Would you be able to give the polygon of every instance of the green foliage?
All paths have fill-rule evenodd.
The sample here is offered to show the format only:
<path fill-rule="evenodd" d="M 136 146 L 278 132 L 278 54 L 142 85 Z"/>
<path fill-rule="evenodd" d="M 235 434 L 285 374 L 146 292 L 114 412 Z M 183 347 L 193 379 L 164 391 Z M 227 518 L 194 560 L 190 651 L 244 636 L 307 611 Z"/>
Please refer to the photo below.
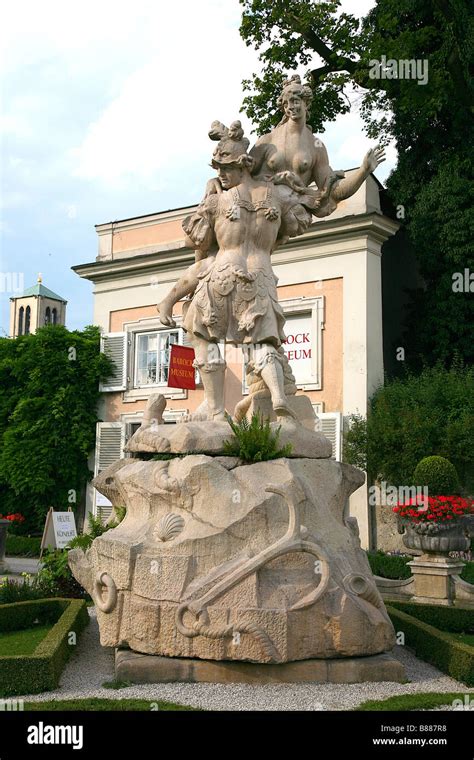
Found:
<path fill-rule="evenodd" d="M 64 600 L 57 599 L 41 599 L 29 601 L 20 601 L 12 603 L 4 604 L 0 606 L 0 633 L 23 630 L 32 627 L 36 620 L 40 625 L 55 624 L 60 618 L 66 607 Z"/>
<path fill-rule="evenodd" d="M 39 571 L 32 585 L 41 592 L 42 596 L 57 596 L 79 598 L 79 599 L 88 598 L 87 592 L 84 589 L 75 579 L 68 564 L 68 549 L 60 549 L 46 552 L 42 558 L 43 566 Z"/>
<path fill-rule="evenodd" d="M 409 555 L 389 555 L 379 550 L 372 552 L 367 552 L 367 556 L 371 570 L 374 575 L 389 579 L 400 580 L 408 579 L 411 575 L 411 570 L 407 563 L 414 558 Z M 466 562 L 460 577 L 468 583 L 474 584 L 474 561 Z"/>
<path fill-rule="evenodd" d="M 411 569 L 407 564 L 412 558 L 411 556 L 397 555 L 390 555 L 386 554 L 381 551 L 367 553 L 369 564 L 373 574 L 380 577 L 391 579 L 408 579 L 411 575 Z"/>
<path fill-rule="evenodd" d="M 32 605 L 32 611 L 38 611 L 43 607 L 55 609 L 60 605 L 61 615 L 49 633 L 38 645 L 32 655 L 0 656 L 0 696 L 5 697 L 28 693 L 38 693 L 56 688 L 62 671 L 67 660 L 74 649 L 69 640 L 70 635 L 73 631 L 78 636 L 90 621 L 85 602 L 80 600 L 53 599 L 40 602 L 27 602 L 0 608 L 0 630 L 2 625 L 2 618 L 13 620 L 22 615 L 21 605 Z M 29 610 L 27 614 L 31 619 L 31 614 Z"/>
<path fill-rule="evenodd" d="M 292 449 L 291 443 L 278 449 L 278 440 L 281 426 L 274 432 L 271 427 L 268 419 L 264 421 L 261 415 L 253 413 L 250 424 L 245 416 L 238 424 L 227 414 L 227 420 L 234 434 L 234 438 L 224 442 L 224 453 L 229 456 L 235 456 L 249 463 L 272 460 L 277 458 L 290 456 Z"/>
<path fill-rule="evenodd" d="M 25 702 L 25 711 L 82 711 L 119 711 L 123 712 L 136 711 L 144 711 L 149 712 L 153 705 L 155 710 L 160 711 L 202 711 L 202 709 L 158 700 L 132 699 L 126 699 L 85 698 L 81 699 L 61 700 L 56 699 L 51 701 Z"/>
<path fill-rule="evenodd" d="M 465 581 L 474 585 L 474 561 L 465 563 L 467 564 L 464 567 L 460 577 Z"/>
<path fill-rule="evenodd" d="M 390 601 L 391 606 L 421 621 L 433 626 L 442 631 L 456 633 L 469 633 L 474 632 L 474 611 L 472 610 L 454 607 L 449 607 L 415 603 L 416 602 Z"/>
<path fill-rule="evenodd" d="M 390 604 L 386 607 L 396 631 L 404 632 L 406 645 L 415 650 L 416 656 L 436 666 L 443 672 L 469 686 L 474 686 L 474 647 L 459 642 L 449 633 L 442 631 L 435 627 L 419 620 Z M 440 613 L 441 607 L 435 607 L 436 612 Z"/>
<path fill-rule="evenodd" d="M 110 529 L 116 527 L 124 519 L 126 512 L 126 508 L 119 506 L 114 508 L 116 519 L 107 524 L 104 524 L 99 516 L 95 517 L 91 511 L 88 515 L 88 527 L 87 531 L 71 540 L 68 545 L 68 549 L 77 548 L 81 548 L 84 552 L 90 547 L 94 539 L 102 535 Z"/>
<path fill-rule="evenodd" d="M 19 581 L 9 578 L 5 578 L 0 584 L 0 605 L 33 600 L 43 598 L 45 594 L 42 589 L 38 588 L 35 583 L 31 583 L 27 580 L 23 581 Z"/>
<path fill-rule="evenodd" d="M 0 637 L 0 656 L 7 655 L 19 655 L 32 654 L 38 645 L 51 630 L 51 626 L 34 624 L 31 628 L 19 631 L 14 631 L 7 633 L 3 633 Z"/>
<path fill-rule="evenodd" d="M 459 474 L 462 485 L 467 492 L 474 487 L 474 450 L 472 446 L 474 435 L 474 368 L 467 368 L 454 364 L 448 371 L 442 367 L 426 368 L 417 376 L 407 372 L 405 377 L 389 381 L 377 390 L 371 400 L 367 422 L 356 417 L 356 425 L 347 432 L 345 450 L 348 455 L 346 461 L 359 464 L 366 456 L 367 470 L 370 482 L 383 481 L 396 485 L 412 485 L 413 473 L 418 462 L 424 457 L 434 455 L 443 456 L 451 461 Z"/>
<path fill-rule="evenodd" d="M 431 692 L 427 693 L 420 693 L 396 695 L 382 700 L 366 700 L 353 710 L 358 711 L 385 711 L 396 712 L 418 710 L 431 710 L 434 708 L 452 704 L 454 700 L 460 700 L 464 705 L 465 693 L 451 692 Z"/>
<path fill-rule="evenodd" d="M 126 688 L 132 685 L 132 683 L 128 681 L 124 681 L 115 679 L 111 681 L 106 681 L 102 683 L 102 688 L 117 690 L 119 689 Z"/>
<path fill-rule="evenodd" d="M 428 487 L 428 493 L 433 496 L 438 495 L 454 495 L 459 494 L 460 485 L 458 475 L 456 469 L 452 463 L 444 457 L 438 456 L 430 456 L 422 459 L 417 465 L 414 471 L 413 478 L 414 485 Z"/>
<path fill-rule="evenodd" d="M 399 161 L 387 184 L 393 205 L 404 209 L 403 217 L 425 287 L 417 290 L 415 282 L 410 296 L 411 308 L 403 341 L 409 366 L 418 371 L 423 361 L 431 365 L 439 360 L 448 365 L 457 354 L 470 364 L 474 359 L 474 342 L 469 330 L 474 320 L 474 301 L 469 292 L 455 293 L 452 289 L 452 274 L 474 268 L 472 249 L 473 225 L 472 146 L 473 140 L 472 102 L 474 80 L 470 74 L 474 23 L 469 1 L 431 2 L 424 0 L 378 0 L 363 21 L 340 11 L 340 1 L 284 0 L 240 0 L 243 9 L 240 33 L 246 44 L 258 50 L 262 70 L 243 82 L 247 94 L 242 106 L 261 134 L 269 132 L 282 118 L 276 106 L 282 82 L 292 72 L 306 69 L 308 82 L 314 90 L 309 118 L 313 131 L 323 131 L 323 124 L 350 110 L 349 87 L 355 88 L 359 110 L 369 137 L 383 143 L 394 140 Z M 383 58 L 387 59 L 428 61 L 428 80 L 422 85 L 413 77 L 371 78 L 372 63 Z"/>
<path fill-rule="evenodd" d="M 358 414 L 353 414 L 348 417 L 348 429 L 344 435 L 343 446 L 343 461 L 348 463 L 365 471 L 367 470 L 367 423 L 366 418 Z"/>
<path fill-rule="evenodd" d="M 96 409 L 99 396 L 99 381 L 106 378 L 112 368 L 110 360 L 99 351 L 99 329 L 90 326 L 81 331 L 69 331 L 62 325 L 50 325 L 40 329 L 33 335 L 21 336 L 15 339 L 0 338 L 0 384 L 2 388 L 0 399 L 0 496 L 4 512 L 21 510 L 26 519 L 23 529 L 25 533 L 42 530 L 46 513 L 51 505 L 56 509 L 63 509 L 70 505 L 69 498 L 73 489 L 78 502 L 88 480 L 92 475 L 87 460 L 95 442 Z"/>
<path fill-rule="evenodd" d="M 350 111 L 350 103 L 344 91 L 357 67 L 357 57 L 362 54 L 365 40 L 360 37 L 360 22 L 349 14 L 335 15 L 340 2 L 321 2 L 315 3 L 310 0 L 274 0 L 270 3 L 266 0 L 240 0 L 243 10 L 240 32 L 246 44 L 260 50 L 259 58 L 262 64 L 262 75 L 254 74 L 251 80 L 244 80 L 243 87 L 249 94 L 244 98 L 243 109 L 251 120 L 257 124 L 257 130 L 260 135 L 268 131 L 280 121 L 281 115 L 276 105 L 282 82 L 289 73 L 311 64 L 316 52 L 327 54 L 331 60 L 322 67 L 308 72 L 308 78 L 313 86 L 314 97 L 309 119 L 314 131 L 322 130 L 324 121 L 333 121 L 339 113 Z M 325 40 L 332 40 L 331 50 L 326 44 Z"/>
<path fill-rule="evenodd" d="M 41 542 L 41 537 L 35 537 L 11 535 L 7 534 L 6 543 L 6 555 L 9 556 L 35 557 L 39 557 Z"/>

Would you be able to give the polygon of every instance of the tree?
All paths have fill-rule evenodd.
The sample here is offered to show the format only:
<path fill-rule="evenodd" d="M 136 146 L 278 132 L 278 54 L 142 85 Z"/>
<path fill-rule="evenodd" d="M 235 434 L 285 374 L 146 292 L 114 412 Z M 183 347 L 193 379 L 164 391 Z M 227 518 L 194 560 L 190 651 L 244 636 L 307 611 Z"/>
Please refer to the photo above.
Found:
<path fill-rule="evenodd" d="M 377 390 L 371 400 L 367 420 L 355 415 L 345 438 L 344 460 L 367 470 L 370 483 L 379 480 L 397 486 L 409 486 L 414 484 L 414 470 L 423 457 L 438 455 L 447 458 L 456 468 L 464 490 L 472 494 L 474 486 L 474 452 L 471 444 L 474 434 L 474 368 L 465 368 L 458 360 L 448 371 L 441 366 L 424 369 L 418 376 L 408 372 L 405 377 L 392 380 Z"/>
<path fill-rule="evenodd" d="M 110 359 L 99 352 L 99 330 L 95 327 L 87 327 L 82 331 L 69 331 L 62 325 L 49 325 L 38 330 L 35 335 L 21 336 L 15 339 L 0 338 L 0 384 L 2 388 L 0 399 L 0 493 L 3 512 L 21 512 L 26 518 L 25 529 L 32 531 L 41 529 L 48 508 L 65 509 L 77 503 L 88 479 L 92 476 L 87 461 L 95 441 L 96 408 L 99 396 L 99 381 L 111 373 Z"/>
<path fill-rule="evenodd" d="M 324 122 L 350 110 L 350 88 L 355 89 L 368 136 L 383 142 L 394 139 L 399 153 L 398 165 L 387 182 L 390 199 L 401 210 L 425 286 L 412 292 L 412 306 L 405 337 L 408 362 L 415 368 L 441 360 L 447 367 L 457 354 L 470 363 L 474 360 L 474 342 L 470 326 L 474 321 L 474 306 L 470 292 L 453 292 L 454 273 L 474 269 L 472 250 L 472 126 L 473 80 L 468 69 L 472 63 L 473 15 L 466 0 L 380 0 L 362 21 L 340 11 L 340 2 L 314 2 L 310 0 L 240 0 L 243 7 L 241 34 L 245 42 L 261 51 L 262 72 L 243 82 L 247 93 L 242 106 L 262 134 L 278 123 L 277 98 L 287 74 L 304 65 L 314 94 L 310 115 L 313 131 L 322 131 Z M 427 82 L 420 85 L 416 79 L 374 76 L 374 62 L 385 60 L 428 61 Z"/>

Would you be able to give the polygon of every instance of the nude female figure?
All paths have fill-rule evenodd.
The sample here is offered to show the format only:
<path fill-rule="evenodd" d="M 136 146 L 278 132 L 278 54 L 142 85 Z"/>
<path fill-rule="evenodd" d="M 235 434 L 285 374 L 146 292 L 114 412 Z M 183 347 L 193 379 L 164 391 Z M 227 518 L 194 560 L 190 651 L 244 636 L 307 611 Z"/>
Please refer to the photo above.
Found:
<path fill-rule="evenodd" d="M 315 216 L 322 217 L 329 215 L 336 209 L 338 203 L 354 194 L 368 176 L 384 159 L 384 149 L 377 147 L 368 151 L 359 169 L 347 179 L 342 172 L 334 172 L 330 166 L 327 152 L 323 143 L 312 134 L 311 128 L 306 122 L 309 105 L 312 97 L 311 89 L 306 85 L 302 85 L 299 75 L 294 75 L 284 83 L 278 103 L 284 114 L 281 122 L 274 130 L 260 138 L 250 152 L 253 161 L 251 169 L 252 176 L 263 181 L 272 181 L 274 185 L 285 185 L 302 195 L 301 203 Z M 173 308 L 178 301 L 192 294 L 198 285 L 199 277 L 214 261 L 216 250 L 210 250 L 205 254 L 197 248 L 195 264 L 189 267 L 164 299 L 157 306 L 162 324 L 174 327 Z M 227 190 L 220 177 L 208 182 L 204 203 L 209 195 Z M 218 122 L 213 122 L 209 135 L 213 140 L 222 139 L 224 127 Z M 241 123 L 236 120 L 226 132 L 231 138 L 241 130 Z M 193 247 L 193 241 L 186 237 L 185 241 L 188 246 Z M 287 236 L 279 238 L 279 245 L 287 241 Z"/>

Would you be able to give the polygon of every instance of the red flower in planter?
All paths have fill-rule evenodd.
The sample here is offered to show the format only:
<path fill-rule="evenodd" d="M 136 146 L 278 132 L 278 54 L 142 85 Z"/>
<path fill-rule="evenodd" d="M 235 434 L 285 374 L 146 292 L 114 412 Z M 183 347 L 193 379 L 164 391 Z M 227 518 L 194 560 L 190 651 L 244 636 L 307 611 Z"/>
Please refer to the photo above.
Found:
<path fill-rule="evenodd" d="M 457 495 L 447 496 L 442 495 L 433 497 L 426 498 L 422 496 L 398 504 L 392 510 L 401 517 L 409 519 L 413 523 L 417 524 L 421 522 L 433 521 L 440 522 L 451 521 L 467 515 L 474 514 L 474 500 L 465 499 Z M 416 505 L 417 509 L 409 508 Z"/>
<path fill-rule="evenodd" d="M 5 519 L 10 521 L 11 522 L 16 522 L 21 523 L 25 521 L 25 520 L 24 516 L 20 513 L 11 513 L 13 514 L 5 515 L 0 515 L 0 519 Z"/>

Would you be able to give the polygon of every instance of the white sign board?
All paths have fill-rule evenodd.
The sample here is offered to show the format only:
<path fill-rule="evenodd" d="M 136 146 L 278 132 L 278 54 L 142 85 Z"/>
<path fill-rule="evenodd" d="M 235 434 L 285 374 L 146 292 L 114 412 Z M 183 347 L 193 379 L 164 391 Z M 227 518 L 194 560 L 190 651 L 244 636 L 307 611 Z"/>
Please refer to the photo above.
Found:
<path fill-rule="evenodd" d="M 41 553 L 44 548 L 59 549 L 64 549 L 72 539 L 76 537 L 77 533 L 74 514 L 72 511 L 62 512 L 55 512 L 51 507 L 47 515 L 41 546 Z"/>
<path fill-rule="evenodd" d="M 313 333 L 313 323 L 311 314 L 305 314 L 301 316 L 289 316 L 285 326 L 286 340 L 283 344 L 283 348 L 295 377 L 297 384 L 302 384 L 314 382 L 314 373 L 315 357 L 312 355 L 316 348 Z"/>

